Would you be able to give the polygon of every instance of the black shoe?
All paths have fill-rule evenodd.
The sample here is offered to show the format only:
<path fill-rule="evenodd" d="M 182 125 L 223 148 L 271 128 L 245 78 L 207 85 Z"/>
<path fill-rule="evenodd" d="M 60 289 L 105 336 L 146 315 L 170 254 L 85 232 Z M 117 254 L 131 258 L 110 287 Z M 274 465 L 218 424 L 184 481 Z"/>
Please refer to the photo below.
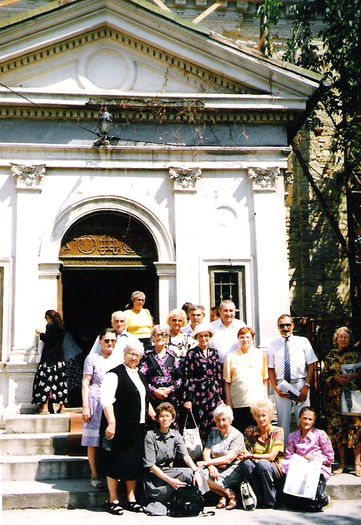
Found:
<path fill-rule="evenodd" d="M 108 502 L 108 500 L 105 504 L 106 511 L 112 514 L 117 515 L 121 515 L 124 513 L 123 509 L 120 505 L 119 502 Z"/>
<path fill-rule="evenodd" d="M 128 502 L 124 505 L 124 509 L 129 511 L 139 513 L 144 512 L 144 510 L 143 506 L 136 502 Z"/>

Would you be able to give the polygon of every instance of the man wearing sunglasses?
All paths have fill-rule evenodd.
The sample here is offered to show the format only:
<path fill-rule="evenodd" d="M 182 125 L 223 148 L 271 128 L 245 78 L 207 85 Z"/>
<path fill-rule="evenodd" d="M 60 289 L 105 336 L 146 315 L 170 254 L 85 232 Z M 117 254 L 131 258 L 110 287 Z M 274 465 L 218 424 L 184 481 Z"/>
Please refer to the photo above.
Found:
<path fill-rule="evenodd" d="M 309 406 L 310 402 L 310 386 L 313 380 L 315 367 L 317 358 L 310 343 L 307 338 L 293 335 L 294 325 L 292 317 L 286 314 L 282 314 L 278 319 L 277 325 L 281 337 L 272 342 L 268 349 L 268 363 L 269 379 L 275 391 L 275 399 L 277 408 L 278 424 L 284 428 L 286 444 L 289 435 L 292 409 L 294 409 L 295 414 L 298 424 L 299 418 L 299 413 L 304 406 Z M 293 400 L 290 398 L 288 393 L 282 392 L 278 386 L 284 379 L 300 392 L 297 400 Z"/>

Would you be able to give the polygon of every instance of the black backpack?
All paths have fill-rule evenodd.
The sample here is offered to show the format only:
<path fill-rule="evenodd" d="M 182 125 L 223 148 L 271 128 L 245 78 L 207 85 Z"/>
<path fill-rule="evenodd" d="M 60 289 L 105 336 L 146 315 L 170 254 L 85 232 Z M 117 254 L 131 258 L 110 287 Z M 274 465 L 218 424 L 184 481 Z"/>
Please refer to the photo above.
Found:
<path fill-rule="evenodd" d="M 169 511 L 169 515 L 173 517 L 188 517 L 197 516 L 203 513 L 204 507 L 204 500 L 202 495 L 198 487 L 194 485 L 186 485 L 175 490 L 172 496 L 170 503 Z"/>

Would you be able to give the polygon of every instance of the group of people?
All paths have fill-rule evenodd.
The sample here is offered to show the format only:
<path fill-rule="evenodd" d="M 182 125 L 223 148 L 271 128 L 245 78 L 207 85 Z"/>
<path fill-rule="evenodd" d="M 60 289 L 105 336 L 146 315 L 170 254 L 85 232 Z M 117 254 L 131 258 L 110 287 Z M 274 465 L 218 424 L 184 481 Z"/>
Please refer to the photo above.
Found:
<path fill-rule="evenodd" d="M 339 328 L 335 334 L 336 349 L 329 354 L 322 372 L 328 389 L 330 413 L 327 432 L 315 428 L 316 414 L 310 405 L 310 388 L 313 383 L 317 358 L 308 339 L 293 335 L 294 325 L 292 318 L 286 314 L 279 316 L 277 323 L 280 337 L 271 343 L 266 353 L 255 346 L 255 331 L 236 318 L 236 309 L 233 301 L 225 300 L 212 314 L 216 319 L 207 323 L 205 307 L 198 304 L 190 304 L 187 313 L 181 308 L 170 311 L 165 325 L 154 325 L 150 312 L 144 308 L 145 295 L 138 290 L 132 294 L 133 308 L 112 313 L 111 326 L 101 331 L 84 363 L 82 390 L 84 430 L 81 443 L 87 447 L 93 488 L 102 488 L 101 473 L 106 474 L 109 493 L 108 512 L 121 515 L 124 508 L 136 512 L 166 515 L 172 492 L 189 483 L 196 483 L 203 494 L 210 490 L 219 496 L 217 508 L 234 509 L 238 498 L 254 496 L 257 506 L 272 508 L 278 505 L 284 479 L 294 454 L 322 462 L 320 478 L 324 483 L 330 476 L 334 455 L 332 443 L 339 455 L 338 473 L 343 472 L 346 466 L 346 446 L 354 450 L 355 476 L 360 476 L 361 417 L 341 415 L 340 396 L 344 387 L 360 390 L 361 373 L 342 374 L 342 365 L 361 362 L 359 351 L 352 347 L 351 332 L 347 327 Z M 43 411 L 49 396 L 55 401 L 66 403 L 61 355 L 54 356 L 61 346 L 64 328 L 60 318 L 48 311 L 46 332 L 39 335 L 44 342 L 43 354 L 35 377 L 33 402 Z M 193 413 L 204 446 L 202 457 L 192 460 L 181 435 L 188 411 Z M 119 481 L 126 482 L 126 504 L 119 505 Z M 100 465 L 99 452 L 104 445 L 110 450 L 107 465 Z M 145 501 L 137 502 L 137 483 L 143 481 Z M 273 387 L 278 426 L 273 425 L 275 418 L 273 402 L 268 398 L 270 383 Z M 300 429 L 290 434 L 292 410 Z"/>

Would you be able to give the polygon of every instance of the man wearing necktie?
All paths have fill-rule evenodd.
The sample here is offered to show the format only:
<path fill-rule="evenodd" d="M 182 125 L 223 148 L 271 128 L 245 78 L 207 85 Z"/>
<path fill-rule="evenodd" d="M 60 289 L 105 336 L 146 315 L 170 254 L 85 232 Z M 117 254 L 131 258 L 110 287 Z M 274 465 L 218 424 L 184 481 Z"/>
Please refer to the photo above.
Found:
<path fill-rule="evenodd" d="M 310 404 L 310 386 L 313 380 L 315 367 L 317 359 L 310 343 L 307 338 L 293 335 L 294 325 L 292 317 L 286 314 L 282 314 L 278 319 L 277 324 L 281 337 L 272 342 L 268 349 L 268 363 L 269 379 L 275 391 L 275 398 L 277 409 L 278 424 L 284 428 L 286 446 L 290 428 L 292 408 L 294 411 L 298 423 L 299 420 L 299 414 L 302 408 Z M 296 402 L 291 400 L 288 394 L 281 391 L 277 385 L 284 379 L 300 392 L 299 396 Z"/>

